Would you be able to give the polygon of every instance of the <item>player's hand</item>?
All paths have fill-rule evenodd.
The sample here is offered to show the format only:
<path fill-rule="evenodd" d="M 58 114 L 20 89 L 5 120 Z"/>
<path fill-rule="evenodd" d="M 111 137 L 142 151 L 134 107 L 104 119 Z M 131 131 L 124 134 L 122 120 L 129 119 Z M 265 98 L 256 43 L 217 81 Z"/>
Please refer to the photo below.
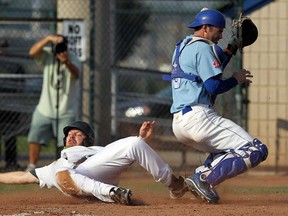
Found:
<path fill-rule="evenodd" d="M 153 131 L 153 127 L 155 123 L 155 121 L 149 122 L 151 121 L 145 121 L 144 123 L 143 121 L 141 128 L 140 126 L 139 135 L 142 139 L 146 140 L 151 136 Z"/>
<path fill-rule="evenodd" d="M 238 84 L 248 83 L 252 83 L 251 79 L 249 79 L 253 77 L 253 75 L 251 75 L 251 72 L 245 69 L 241 69 L 240 71 L 233 74 L 233 76 L 238 82 Z"/>

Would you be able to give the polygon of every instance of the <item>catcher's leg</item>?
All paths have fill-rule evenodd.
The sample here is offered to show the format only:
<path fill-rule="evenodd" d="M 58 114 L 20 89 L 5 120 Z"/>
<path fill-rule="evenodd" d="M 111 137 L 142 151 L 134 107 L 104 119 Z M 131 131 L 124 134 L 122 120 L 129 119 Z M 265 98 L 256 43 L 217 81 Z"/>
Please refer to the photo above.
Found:
<path fill-rule="evenodd" d="M 236 150 L 231 150 L 227 153 L 221 156 L 214 160 L 211 164 L 207 164 L 202 170 L 197 169 L 197 172 L 193 175 L 186 179 L 186 183 L 189 185 L 190 189 L 195 191 L 205 200 L 211 203 L 217 203 L 219 199 L 213 187 L 219 184 L 225 180 L 231 178 L 244 172 L 249 168 L 256 166 L 267 158 L 268 154 L 268 150 L 265 144 L 262 144 L 258 139 L 254 139 L 253 143 L 249 143 L 246 145 Z"/>
<path fill-rule="evenodd" d="M 215 186 L 227 179 L 238 175 L 244 172 L 248 169 L 255 166 L 267 159 L 268 153 L 267 146 L 257 139 L 253 139 L 253 143 L 249 143 L 246 145 L 236 150 L 231 150 L 227 153 L 213 161 L 209 168 L 209 166 L 201 172 L 201 178 L 204 178 L 206 182 L 214 186 Z"/>

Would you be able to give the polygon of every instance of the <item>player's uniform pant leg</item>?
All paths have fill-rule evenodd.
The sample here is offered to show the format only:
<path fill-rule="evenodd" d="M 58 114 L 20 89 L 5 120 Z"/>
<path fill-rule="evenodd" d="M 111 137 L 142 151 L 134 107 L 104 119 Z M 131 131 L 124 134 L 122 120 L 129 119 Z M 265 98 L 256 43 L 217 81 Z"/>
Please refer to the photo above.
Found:
<path fill-rule="evenodd" d="M 191 111 L 183 115 L 182 116 L 182 112 L 174 114 L 173 123 L 173 131 L 176 137 L 182 142 L 196 149 L 204 152 L 215 153 L 225 151 L 231 149 L 237 149 L 245 145 L 250 142 L 253 142 L 254 138 L 250 135 L 242 128 L 230 120 L 222 117 L 218 115 L 215 111 L 209 108 L 200 106 L 193 106 Z"/>
<path fill-rule="evenodd" d="M 115 202 L 110 198 L 109 194 L 110 190 L 115 186 L 111 185 L 110 185 L 100 182 L 78 173 L 75 170 L 71 169 L 67 169 L 69 170 L 65 170 L 57 172 L 56 177 L 57 175 L 57 182 L 60 187 L 64 193 L 74 196 L 74 195 L 79 196 L 92 195 L 101 200 L 105 202 Z"/>
<path fill-rule="evenodd" d="M 42 188 L 46 187 L 50 188 L 54 186 L 66 195 L 71 196 L 86 196 L 84 195 L 94 196 L 103 201 L 108 202 L 115 202 L 110 198 L 109 194 L 110 190 L 115 186 L 103 183 L 82 175 L 78 173 L 73 169 L 74 165 L 70 163 L 66 160 L 62 158 L 60 158 L 49 165 L 39 168 L 35 170 L 36 175 L 39 181 L 39 186 Z"/>
<path fill-rule="evenodd" d="M 130 144 L 126 151 L 127 151 L 127 156 L 132 160 L 137 161 L 139 165 L 140 165 L 150 173 L 153 177 L 155 181 L 160 182 L 168 186 L 170 185 L 171 181 L 171 180 L 172 171 L 169 165 L 163 161 L 155 151 L 143 140 L 139 138 L 133 138 L 136 140 Z"/>
<path fill-rule="evenodd" d="M 169 185 L 171 181 L 171 177 L 172 173 L 171 169 L 168 164 L 165 163 L 141 138 L 137 137 L 126 137 L 128 138 L 121 139 L 106 146 L 100 152 L 93 156 L 87 159 L 84 163 L 80 164 L 76 170 L 77 172 L 101 182 L 113 185 L 118 185 L 120 178 L 121 173 L 127 169 L 130 165 L 136 161 L 143 167 L 152 175 L 155 180 L 163 183 Z"/>
<path fill-rule="evenodd" d="M 196 149 L 212 153 L 212 156 L 209 157 L 210 162 L 206 162 L 204 166 L 199 167 L 195 172 L 200 172 L 204 175 L 201 175 L 202 180 L 207 182 L 213 186 L 218 185 L 226 179 L 231 178 L 246 171 L 248 168 L 257 166 L 258 164 L 266 159 L 268 154 L 268 150 L 265 144 L 261 143 L 258 139 L 255 139 L 239 126 L 230 120 L 218 116 L 216 112 L 208 108 L 198 108 L 196 107 L 194 111 L 189 112 L 187 116 L 179 115 L 175 117 L 174 130 L 178 137 Z"/>

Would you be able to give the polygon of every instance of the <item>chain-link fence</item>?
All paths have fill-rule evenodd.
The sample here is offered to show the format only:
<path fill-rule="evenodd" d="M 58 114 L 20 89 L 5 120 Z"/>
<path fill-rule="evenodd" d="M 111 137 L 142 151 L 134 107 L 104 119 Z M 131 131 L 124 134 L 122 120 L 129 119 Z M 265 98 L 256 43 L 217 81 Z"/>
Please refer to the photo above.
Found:
<path fill-rule="evenodd" d="M 169 111 L 171 103 L 171 94 L 170 83 L 162 80 L 161 75 L 170 71 L 171 58 L 176 42 L 193 32 L 186 27 L 201 8 L 206 7 L 223 10 L 233 3 L 237 10 L 235 1 L 179 1 L 111 0 L 107 1 L 81 0 L 53 0 L 49 1 L 33 0 L 0 0 L 0 32 L 1 38 L 0 63 L 0 92 L 1 156 L 3 166 L 8 163 L 26 165 L 28 156 L 27 134 L 29 130 L 32 112 L 37 104 L 41 92 L 42 70 L 28 55 L 30 47 L 38 40 L 50 34 L 63 33 L 63 22 L 76 20 L 82 22 L 85 26 L 85 35 L 81 37 L 85 42 L 85 58 L 82 62 L 81 98 L 74 98 L 79 100 L 80 113 L 78 117 L 91 123 L 95 129 L 98 144 L 105 145 L 113 140 L 126 136 L 137 134 L 141 122 L 145 120 L 155 120 L 157 125 L 151 144 L 172 166 L 195 165 L 203 159 L 201 155 L 194 152 L 176 141 L 171 130 L 172 116 Z M 218 97 L 216 108 L 223 115 L 237 121 L 241 121 L 241 88 Z M 46 159 L 52 161 L 55 156 L 55 145 L 53 141 L 49 147 L 42 148 L 40 165 Z M 224 33 L 220 46 L 224 47 L 227 43 L 229 28 Z M 228 68 L 238 66 L 240 57 L 228 64 Z M 227 26 L 232 20 L 227 17 Z M 77 42 L 69 40 L 70 45 Z M 224 76 L 230 76 L 228 71 Z M 168 157 L 165 156 L 168 151 Z"/>

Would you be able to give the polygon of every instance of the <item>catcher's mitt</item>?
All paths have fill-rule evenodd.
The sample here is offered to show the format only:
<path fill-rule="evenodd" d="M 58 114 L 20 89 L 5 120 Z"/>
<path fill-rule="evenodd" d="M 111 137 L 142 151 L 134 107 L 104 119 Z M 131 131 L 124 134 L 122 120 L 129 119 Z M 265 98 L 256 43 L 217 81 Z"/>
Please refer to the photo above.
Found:
<path fill-rule="evenodd" d="M 249 17 L 243 17 L 242 14 L 241 14 L 238 20 L 233 20 L 232 25 L 232 33 L 230 41 L 228 44 L 228 49 L 233 53 L 231 54 L 235 55 L 237 51 L 238 48 L 241 52 L 243 48 L 252 44 L 257 40 L 258 36 L 258 30 L 256 26 L 253 22 Z"/>

